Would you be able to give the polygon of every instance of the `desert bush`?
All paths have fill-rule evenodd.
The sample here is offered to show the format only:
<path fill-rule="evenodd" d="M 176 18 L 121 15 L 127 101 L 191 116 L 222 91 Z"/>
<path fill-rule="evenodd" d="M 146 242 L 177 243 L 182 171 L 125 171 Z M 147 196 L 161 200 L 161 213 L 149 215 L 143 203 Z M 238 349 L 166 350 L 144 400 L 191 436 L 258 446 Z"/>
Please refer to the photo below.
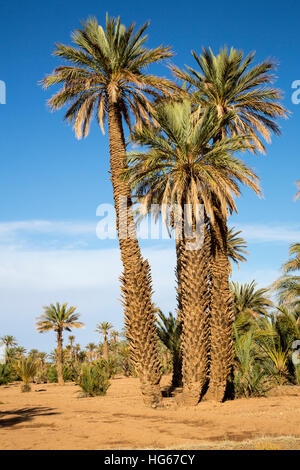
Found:
<path fill-rule="evenodd" d="M 35 373 L 36 375 L 38 365 L 36 361 L 30 357 L 26 358 L 24 358 L 18 361 L 14 364 L 14 367 L 18 375 L 19 375 L 23 382 L 23 384 L 21 388 L 22 392 L 28 392 L 31 390 L 30 383 L 34 379 Z"/>
<path fill-rule="evenodd" d="M 91 365 L 87 364 L 83 365 L 79 379 L 78 384 L 86 396 L 101 396 L 105 395 L 110 385 L 108 375 L 105 370 L 101 365 L 96 363 Z"/>
<path fill-rule="evenodd" d="M 64 364 L 62 370 L 64 382 L 76 382 L 78 378 L 80 372 L 75 364 Z M 52 383 L 56 383 L 58 382 L 58 378 L 57 369 L 56 365 L 53 365 L 49 367 L 47 374 L 47 382 Z"/>
<path fill-rule="evenodd" d="M 11 383 L 11 376 L 10 372 L 11 372 L 10 368 L 5 364 L 0 364 L 0 385 L 7 385 L 10 381 Z"/>
<path fill-rule="evenodd" d="M 99 369 L 103 371 L 103 372 L 109 379 L 111 378 L 119 372 L 120 366 L 118 358 L 114 356 L 110 355 L 107 360 L 103 359 L 103 358 L 99 360 L 94 362 L 94 363 Z"/>

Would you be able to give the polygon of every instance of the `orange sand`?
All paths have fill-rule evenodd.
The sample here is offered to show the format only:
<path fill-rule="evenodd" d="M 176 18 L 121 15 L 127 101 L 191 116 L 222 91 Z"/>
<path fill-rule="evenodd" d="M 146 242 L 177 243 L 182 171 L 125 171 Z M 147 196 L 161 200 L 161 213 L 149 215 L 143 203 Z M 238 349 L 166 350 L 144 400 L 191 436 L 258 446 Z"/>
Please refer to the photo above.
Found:
<path fill-rule="evenodd" d="M 177 406 L 173 398 L 164 398 L 162 407 L 154 409 L 145 407 L 139 394 L 139 382 L 134 378 L 115 377 L 106 397 L 80 398 L 80 388 L 72 383 L 61 387 L 56 384 L 33 385 L 30 393 L 21 393 L 19 383 L 0 387 L 0 449 L 158 449 L 258 448 L 273 448 L 277 449 L 294 448 L 300 449 L 300 387 L 287 387 L 267 398 L 238 399 L 221 404 L 206 402 L 200 403 L 196 408 L 182 408 Z"/>

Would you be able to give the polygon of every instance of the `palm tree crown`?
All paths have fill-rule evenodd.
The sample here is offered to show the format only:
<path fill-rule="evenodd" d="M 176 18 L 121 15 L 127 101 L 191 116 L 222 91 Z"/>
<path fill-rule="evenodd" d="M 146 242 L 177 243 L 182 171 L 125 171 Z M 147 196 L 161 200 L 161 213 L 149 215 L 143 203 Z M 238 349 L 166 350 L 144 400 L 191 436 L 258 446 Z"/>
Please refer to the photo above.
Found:
<path fill-rule="evenodd" d="M 133 138 L 137 143 L 146 147 L 147 151 L 143 152 L 133 152 L 128 155 L 128 159 L 131 165 L 127 171 L 136 195 L 143 204 L 145 211 L 150 210 L 151 204 L 156 203 L 159 211 L 167 204 L 179 204 L 204 205 L 205 211 L 213 220 L 215 207 L 214 200 L 215 196 L 220 202 L 223 213 L 227 215 L 227 208 L 231 212 L 236 209 L 234 195 L 240 195 L 238 182 L 247 184 L 259 195 L 258 178 L 254 172 L 238 159 L 232 156 L 233 152 L 245 150 L 245 146 L 242 137 L 226 138 L 212 144 L 212 139 L 219 128 L 220 122 L 216 121 L 209 112 L 195 126 L 192 117 L 192 105 L 188 99 L 182 102 L 168 103 L 157 107 L 154 116 L 160 127 L 160 131 L 153 127 L 144 126 L 133 133 Z"/>
<path fill-rule="evenodd" d="M 239 237 L 241 231 L 235 231 L 235 227 L 231 227 L 227 233 L 227 248 L 228 258 L 232 260 L 238 267 L 240 262 L 245 262 L 247 257 L 243 256 L 249 254 L 245 248 L 247 247 L 247 242 L 241 237 Z"/>
<path fill-rule="evenodd" d="M 258 317 L 260 315 L 268 316 L 268 308 L 273 307 L 273 302 L 267 297 L 268 289 L 264 288 L 256 289 L 257 284 L 253 281 L 250 283 L 240 284 L 236 282 L 231 282 L 231 288 L 233 293 L 234 299 L 234 304 L 235 316 L 237 317 L 242 314 L 244 315 L 248 315 L 254 318 Z"/>
<path fill-rule="evenodd" d="M 52 304 L 44 307 L 44 313 L 40 316 L 36 325 L 37 331 L 41 333 L 53 330 L 57 332 L 65 330 L 69 331 L 73 328 L 80 328 L 84 326 L 83 323 L 78 321 L 80 314 L 75 312 L 77 307 L 71 307 L 67 308 L 67 302 L 61 305 L 57 301 L 56 305 Z"/>
<path fill-rule="evenodd" d="M 271 133 L 280 134 L 280 129 L 275 120 L 278 117 L 285 117 L 288 112 L 279 102 L 281 95 L 280 91 L 270 86 L 274 78 L 272 73 L 276 67 L 272 60 L 266 60 L 250 69 L 255 55 L 254 52 L 244 57 L 242 52 L 233 48 L 229 51 L 226 46 L 216 55 L 209 49 L 203 48 L 203 54 L 197 55 L 193 50 L 192 54 L 197 63 L 199 71 L 187 66 L 187 71 L 182 71 L 176 67 L 172 67 L 175 76 L 187 82 L 191 87 L 193 99 L 199 105 L 199 112 L 202 113 L 203 108 L 208 109 L 220 118 L 231 111 L 232 119 L 225 125 L 223 134 L 236 135 L 246 135 L 253 152 L 257 149 L 261 152 L 265 152 L 265 148 L 260 135 L 269 143 Z"/>
<path fill-rule="evenodd" d="M 147 37 L 144 33 L 150 23 L 146 23 L 134 34 L 134 22 L 126 29 L 120 22 L 120 18 L 111 18 L 107 15 L 105 32 L 95 18 L 89 18 L 83 25 L 82 30 L 76 30 L 72 36 L 75 47 L 57 44 L 54 55 L 65 59 L 69 65 L 63 65 L 56 68 L 53 73 L 43 80 L 44 87 L 63 83 L 63 88 L 49 99 L 49 106 L 54 110 L 60 109 L 66 104 L 71 104 L 65 116 L 68 122 L 74 122 L 75 133 L 78 138 L 88 135 L 92 117 L 94 113 L 104 134 L 104 123 L 108 110 L 109 101 L 118 104 L 126 122 L 131 128 L 130 115 L 130 110 L 135 117 L 138 125 L 144 120 L 149 121 L 149 113 L 152 107 L 147 95 L 157 98 L 161 92 L 169 94 L 176 87 L 171 81 L 145 73 L 144 69 L 151 64 L 172 56 L 173 54 L 168 47 L 158 47 L 154 49 L 147 49 L 144 45 Z"/>

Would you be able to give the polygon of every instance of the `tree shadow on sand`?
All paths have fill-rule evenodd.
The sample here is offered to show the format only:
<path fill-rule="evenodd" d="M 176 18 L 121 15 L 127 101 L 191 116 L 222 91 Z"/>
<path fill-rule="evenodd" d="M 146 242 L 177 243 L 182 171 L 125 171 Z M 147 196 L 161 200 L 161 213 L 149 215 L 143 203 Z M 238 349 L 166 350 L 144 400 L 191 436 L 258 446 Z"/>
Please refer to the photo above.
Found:
<path fill-rule="evenodd" d="M 26 408 L 18 409 L 7 411 L 0 412 L 0 429 L 3 427 L 8 427 L 16 425 L 25 422 L 30 421 L 34 418 L 38 416 L 48 416 L 60 414 L 60 413 L 52 411 L 52 408 L 42 407 L 33 407 L 31 408 Z"/>

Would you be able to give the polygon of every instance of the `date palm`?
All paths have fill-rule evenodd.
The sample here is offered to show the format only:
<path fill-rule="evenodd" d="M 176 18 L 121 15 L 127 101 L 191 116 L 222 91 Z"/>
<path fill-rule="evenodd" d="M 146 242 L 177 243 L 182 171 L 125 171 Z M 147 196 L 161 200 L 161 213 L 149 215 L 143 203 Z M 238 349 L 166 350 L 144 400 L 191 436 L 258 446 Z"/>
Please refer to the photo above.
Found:
<path fill-rule="evenodd" d="M 291 257 L 282 267 L 283 275 L 273 283 L 272 287 L 277 293 L 279 304 L 288 308 L 299 311 L 300 309 L 300 277 L 297 273 L 300 269 L 300 243 L 295 243 L 290 246 L 289 250 L 289 254 Z"/>
<path fill-rule="evenodd" d="M 103 322 L 99 324 L 97 324 L 96 329 L 95 331 L 102 335 L 103 335 L 104 346 L 103 347 L 103 356 L 105 360 L 107 360 L 109 356 L 108 336 L 108 332 L 113 328 L 113 325 L 111 323 L 107 322 Z"/>
<path fill-rule="evenodd" d="M 123 119 L 131 129 L 131 116 L 135 118 L 136 125 L 140 126 L 143 121 L 149 122 L 148 114 L 152 109 L 151 99 L 157 99 L 162 93 L 169 94 L 176 87 L 169 80 L 152 75 L 147 72 L 147 67 L 173 55 L 169 48 L 160 46 L 154 49 L 145 48 L 147 23 L 134 33 L 134 23 L 127 28 L 120 24 L 120 18 L 116 19 L 107 17 L 105 31 L 94 18 L 87 19 L 81 30 L 77 30 L 71 35 L 75 46 L 57 45 L 54 55 L 65 60 L 67 64 L 57 67 L 54 72 L 43 80 L 44 87 L 63 83 L 63 88 L 50 99 L 49 104 L 53 110 L 61 109 L 65 104 L 69 106 L 65 116 L 68 122 L 73 123 L 77 138 L 87 137 L 92 119 L 95 116 L 103 133 L 105 118 L 108 122 L 110 157 L 110 169 L 117 220 L 116 222 L 124 271 L 121 278 L 123 303 L 128 337 L 130 343 L 131 357 L 141 381 L 141 388 L 146 402 L 154 402 L 160 399 L 159 381 L 161 376 L 155 332 L 155 317 L 152 304 L 152 284 L 149 263 L 142 258 L 132 214 L 130 186 L 120 176 L 126 164 L 126 149 L 123 126 Z"/>
<path fill-rule="evenodd" d="M 164 315 L 161 310 L 157 309 L 158 321 L 158 335 L 163 344 L 168 348 L 172 355 L 173 370 L 172 373 L 172 387 L 176 388 L 182 386 L 182 365 L 181 342 L 180 340 L 181 336 L 181 332 L 182 326 L 180 321 L 169 312 L 169 316 Z"/>
<path fill-rule="evenodd" d="M 246 316 L 248 315 L 255 319 L 259 316 L 268 316 L 268 309 L 273 306 L 273 302 L 268 298 L 268 289 L 264 288 L 258 289 L 256 287 L 257 285 L 254 280 L 250 283 L 240 284 L 236 282 L 231 282 L 231 288 L 233 293 L 234 305 L 234 309 L 235 317 L 242 315 Z"/>
<path fill-rule="evenodd" d="M 89 360 L 91 363 L 94 359 L 94 352 L 97 348 L 97 345 L 93 343 L 89 343 L 86 347 L 87 351 L 88 349 L 88 354 Z"/>
<path fill-rule="evenodd" d="M 180 240 L 180 249 L 177 249 L 177 261 L 178 303 L 182 324 L 183 378 L 184 389 L 183 400 L 186 404 L 197 404 L 208 374 L 208 367 L 210 280 L 210 264 L 211 241 L 208 235 L 208 229 L 217 225 L 215 206 L 216 199 L 224 217 L 227 212 L 236 210 L 234 195 L 239 196 L 239 183 L 246 184 L 259 194 L 256 175 L 241 161 L 231 155 L 245 148 L 242 137 L 225 138 L 217 142 L 212 141 L 223 121 L 218 122 L 208 111 L 197 125 L 193 122 L 193 110 L 189 99 L 181 102 L 167 103 L 157 106 L 154 116 L 160 130 L 145 125 L 133 133 L 133 138 L 136 143 L 146 148 L 145 152 L 133 152 L 128 155 L 130 166 L 126 172 L 135 192 L 135 196 L 142 204 L 141 213 L 152 211 L 156 217 L 162 211 L 162 217 L 167 223 L 170 218 L 164 209 L 168 205 L 175 220 L 176 238 Z M 232 343 L 221 359 L 226 374 L 231 363 Z M 195 227 L 196 215 L 200 205 L 204 205 L 202 229 Z M 192 209 L 187 229 L 183 222 L 184 210 L 186 205 Z M 231 320 L 226 318 L 222 325 L 222 333 L 230 334 Z M 197 236 L 189 240 L 187 234 L 192 230 Z"/>
<path fill-rule="evenodd" d="M 253 65 L 254 52 L 244 57 L 243 53 L 233 48 L 229 50 L 225 47 L 216 55 L 209 49 L 204 48 L 201 55 L 191 52 L 197 64 L 197 70 L 189 67 L 184 71 L 172 66 L 174 75 L 184 81 L 189 87 L 192 99 L 196 106 L 194 116 L 195 120 L 203 118 L 203 113 L 208 110 L 219 119 L 229 114 L 230 117 L 219 129 L 213 139 L 217 141 L 226 136 L 244 136 L 246 142 L 252 152 L 265 152 L 265 147 L 262 138 L 269 142 L 272 133 L 279 135 L 281 130 L 276 122 L 277 118 L 287 116 L 287 110 L 280 104 L 281 94 L 279 90 L 271 86 L 273 79 L 273 73 L 276 67 L 272 61 L 266 60 L 257 65 Z M 211 350 L 210 383 L 208 397 L 219 400 L 224 396 L 225 383 L 226 379 L 222 363 L 222 359 L 232 340 L 232 333 L 228 330 L 227 339 L 222 325 L 225 310 L 232 318 L 232 299 L 230 294 L 229 279 L 231 268 L 228 259 L 227 238 L 227 218 L 221 211 L 216 200 L 216 216 L 218 222 L 210 233 L 214 247 L 211 263 L 212 280 L 211 297 Z"/>
<path fill-rule="evenodd" d="M 245 262 L 246 260 L 245 255 L 249 254 L 245 248 L 247 248 L 247 242 L 241 237 L 239 237 L 242 231 L 235 231 L 235 227 L 230 227 L 227 232 L 227 252 L 228 258 L 238 266 L 240 262 Z M 230 275 L 232 272 L 232 266 L 230 266 Z"/>
<path fill-rule="evenodd" d="M 8 359 L 8 351 L 9 349 L 14 347 L 17 346 L 17 342 L 15 337 L 11 335 L 6 335 L 0 338 L 0 339 L 3 344 L 4 344 L 5 348 L 5 360 L 7 363 Z"/>
<path fill-rule="evenodd" d="M 31 390 L 30 382 L 33 380 L 37 372 L 38 368 L 38 364 L 37 360 L 32 357 L 27 357 L 29 358 L 24 358 L 19 360 L 14 366 L 14 368 L 19 376 L 22 380 L 23 383 L 21 389 L 22 392 L 30 392 Z"/>
<path fill-rule="evenodd" d="M 47 332 L 53 330 L 57 336 L 57 352 L 56 357 L 57 365 L 58 383 L 63 385 L 64 381 L 62 372 L 63 356 L 63 330 L 70 332 L 72 328 L 81 328 L 85 325 L 82 322 L 78 321 L 80 314 L 76 312 L 76 307 L 72 306 L 69 308 L 67 302 L 61 305 L 57 302 L 54 306 L 54 303 L 44 307 L 44 312 L 37 320 L 36 327 L 38 332 L 41 333 Z"/>

